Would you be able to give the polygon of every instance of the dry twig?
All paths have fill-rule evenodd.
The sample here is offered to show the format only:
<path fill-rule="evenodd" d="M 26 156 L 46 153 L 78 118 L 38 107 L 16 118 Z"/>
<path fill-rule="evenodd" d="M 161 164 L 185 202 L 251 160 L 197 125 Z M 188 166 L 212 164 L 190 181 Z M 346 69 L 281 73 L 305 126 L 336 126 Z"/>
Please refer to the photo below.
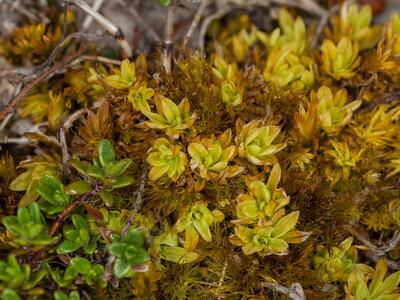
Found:
<path fill-rule="evenodd" d="M 66 207 L 62 212 L 58 214 L 56 219 L 49 228 L 48 233 L 50 236 L 54 236 L 54 235 L 58 230 L 63 223 L 70 214 L 77 209 L 80 205 L 84 203 L 90 198 L 96 195 L 101 189 L 101 187 L 97 186 L 95 186 L 91 191 L 86 193 L 82 195 L 77 199 Z"/>
<path fill-rule="evenodd" d="M 208 4 L 208 0 L 203 0 L 200 5 L 199 9 L 198 9 L 192 22 L 185 36 L 183 43 L 183 48 L 186 48 L 191 38 L 196 27 L 198 27 L 199 23 L 200 20 L 204 12 L 204 11 Z"/>
<path fill-rule="evenodd" d="M 397 246 L 400 241 L 400 231 L 398 230 L 395 231 L 392 238 L 390 239 L 386 245 L 379 247 L 373 244 L 368 238 L 364 236 L 356 230 L 357 229 L 350 224 L 344 226 L 345 229 L 354 236 L 366 246 L 368 247 L 371 252 L 377 256 L 383 256 L 388 252 L 392 250 Z"/>
<path fill-rule="evenodd" d="M 20 0 L 16 0 L 18 1 L 14 1 L 11 6 L 11 9 L 16 11 L 28 18 L 35 21 L 36 22 L 40 21 L 40 18 L 30 11 L 24 7 Z M 49 21 L 47 17 L 46 18 L 45 20 L 42 20 L 46 23 L 50 22 Z M 1 5 L 1 1 L 0 3 Z"/>
<path fill-rule="evenodd" d="M 48 230 L 49 236 L 54 236 L 64 222 L 79 206 L 83 204 L 89 199 L 98 193 L 102 188 L 96 185 L 91 191 L 86 193 L 82 195 L 73 202 L 66 207 L 63 211 L 58 214 L 56 220 L 52 224 Z M 44 250 L 51 245 L 46 245 L 34 252 L 31 258 L 31 264 L 35 267 L 44 254 Z"/>
<path fill-rule="evenodd" d="M 132 49 L 130 45 L 127 41 L 120 27 L 116 25 L 112 22 L 96 11 L 91 8 L 85 1 L 81 0 L 64 0 L 69 4 L 77 6 L 79 8 L 92 17 L 110 33 L 114 37 L 121 47 L 124 53 L 127 57 L 131 57 L 133 54 Z"/>
<path fill-rule="evenodd" d="M 173 37 L 174 31 L 173 29 L 175 16 L 175 12 L 177 5 L 177 1 L 179 0 L 173 0 L 172 3 L 168 8 L 166 21 L 165 32 L 165 38 L 163 43 L 163 47 L 162 58 L 161 57 L 163 67 L 168 75 L 171 73 L 172 59 L 172 53 Z"/>
<path fill-rule="evenodd" d="M 129 217 L 122 230 L 121 235 L 121 239 L 126 235 L 130 227 L 133 223 L 138 212 L 142 204 L 144 190 L 146 185 L 147 177 L 146 173 L 147 172 L 143 171 L 141 178 L 139 189 L 137 192 L 135 205 Z M 119 283 L 117 279 L 113 277 L 113 267 L 116 257 L 111 254 L 108 258 L 103 276 L 103 280 L 112 282 L 111 283 L 114 287 L 118 287 Z"/>
<path fill-rule="evenodd" d="M 327 11 L 315 1 L 311 0 L 272 0 L 273 3 L 280 5 L 286 5 L 298 8 L 304 11 L 312 14 L 320 18 L 321 17 L 327 14 Z M 266 1 L 260 0 L 256 1 L 260 3 L 265 2 Z"/>
<path fill-rule="evenodd" d="M 370 110 L 379 105 L 384 104 L 389 104 L 395 102 L 400 102 L 400 91 L 395 91 L 395 92 L 388 94 L 387 94 L 381 98 L 376 99 L 370 102 L 364 107 L 358 111 L 356 112 L 360 113 L 364 113 Z"/>
<path fill-rule="evenodd" d="M 119 65 L 123 62 L 121 60 L 108 58 L 106 57 L 94 55 L 82 55 L 71 63 L 71 65 L 79 64 L 80 62 L 88 60 L 93 61 L 109 64 L 115 65 Z"/>
<path fill-rule="evenodd" d="M 287 295 L 290 299 L 295 300 L 304 300 L 308 299 L 305 296 L 304 292 L 300 283 L 293 283 L 290 288 L 288 288 L 278 283 L 268 282 L 263 282 L 262 284 L 261 282 L 261 287 L 266 288 L 268 288 L 280 293 Z"/>
<path fill-rule="evenodd" d="M 93 17 L 91 15 L 87 15 L 83 22 L 82 26 L 82 30 L 85 30 L 90 27 L 90 26 L 93 21 Z M 95 11 L 99 11 L 104 1 L 105 0 L 97 0 L 93 3 L 92 8 Z"/>
<path fill-rule="evenodd" d="M 66 119 L 63 124 L 63 128 L 67 131 L 71 128 L 74 122 L 82 115 L 89 110 L 86 108 L 82 108 L 78 110 L 77 110 Z M 102 101 L 96 101 L 91 108 L 92 109 L 100 107 Z"/>
<path fill-rule="evenodd" d="M 70 174 L 70 171 L 68 167 L 68 162 L 70 158 L 69 151 L 68 153 L 68 148 L 65 135 L 65 130 L 62 126 L 60 129 L 59 127 L 59 141 L 61 146 L 62 152 L 62 167 L 63 173 L 68 174 Z"/>
<path fill-rule="evenodd" d="M 58 54 L 62 47 L 67 44 L 73 39 L 80 40 L 92 41 L 103 40 L 103 37 L 100 35 L 80 32 L 76 32 L 69 35 L 64 39 L 58 43 L 52 51 L 49 57 L 46 61 L 39 65 L 34 67 L 21 67 L 13 69 L 5 70 L 0 73 L 0 77 L 4 77 L 10 75 L 16 74 L 26 76 L 25 80 L 33 76 L 37 76 L 41 72 L 47 67 L 53 63 L 55 58 Z"/>
<path fill-rule="evenodd" d="M 125 236 L 127 233 L 130 227 L 133 223 L 138 212 L 142 204 L 143 198 L 143 196 L 147 180 L 147 176 L 145 171 L 143 171 L 140 179 L 140 183 L 139 188 L 136 194 L 136 199 L 134 207 L 128 219 L 125 224 L 123 229 L 121 233 L 121 238 Z"/>
<path fill-rule="evenodd" d="M 198 46 L 201 52 L 204 53 L 205 47 L 204 48 L 205 43 L 205 39 L 207 31 L 210 25 L 213 21 L 221 18 L 229 13 L 233 8 L 233 7 L 226 5 L 228 6 L 222 6 L 221 8 L 219 7 L 217 11 L 213 14 L 204 19 L 201 26 L 199 35 L 198 40 Z"/>
<path fill-rule="evenodd" d="M 391 260 L 387 258 L 386 257 L 386 261 L 388 268 L 398 271 L 400 269 L 400 265 L 398 262 Z M 361 253 L 368 258 L 375 262 L 376 262 L 382 257 L 375 254 L 371 251 L 365 251 Z"/>
<path fill-rule="evenodd" d="M 64 57 L 61 61 L 57 63 L 50 67 L 37 77 L 28 83 L 6 106 L 0 113 L 0 121 L 4 119 L 7 115 L 11 113 L 18 104 L 20 100 L 27 96 L 30 91 L 45 80 L 52 74 L 78 57 L 85 51 L 85 48 L 81 48 L 80 50 L 69 55 Z"/>

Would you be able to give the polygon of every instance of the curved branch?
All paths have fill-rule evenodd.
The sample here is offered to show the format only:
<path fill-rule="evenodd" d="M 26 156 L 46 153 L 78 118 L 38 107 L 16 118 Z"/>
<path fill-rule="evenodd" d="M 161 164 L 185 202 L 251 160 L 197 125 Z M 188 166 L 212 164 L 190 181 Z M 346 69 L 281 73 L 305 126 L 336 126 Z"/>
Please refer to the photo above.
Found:
<path fill-rule="evenodd" d="M 52 74 L 80 56 L 86 49 L 85 47 L 72 54 L 64 57 L 61 61 L 57 63 L 50 67 L 37 77 L 28 83 L 14 98 L 10 100 L 6 106 L 0 113 L 0 121 L 4 119 L 8 115 L 9 115 L 22 99 L 28 95 L 30 91 L 41 83 L 48 78 Z"/>

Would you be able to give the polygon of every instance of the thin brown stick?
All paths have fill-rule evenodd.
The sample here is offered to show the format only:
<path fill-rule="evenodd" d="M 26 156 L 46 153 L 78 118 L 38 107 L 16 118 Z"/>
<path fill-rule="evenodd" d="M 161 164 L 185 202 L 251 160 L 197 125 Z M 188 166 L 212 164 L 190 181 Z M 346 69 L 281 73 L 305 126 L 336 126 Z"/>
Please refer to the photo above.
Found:
<path fill-rule="evenodd" d="M 73 39 L 80 40 L 94 41 L 99 40 L 105 39 L 100 35 L 80 32 L 76 32 L 69 35 L 59 43 L 55 47 L 49 57 L 46 61 L 39 65 L 34 67 L 20 67 L 12 69 L 5 70 L 0 72 L 0 77 L 4 77 L 10 75 L 16 74 L 29 77 L 29 76 L 36 75 L 43 71 L 47 67 L 53 63 L 55 58 L 63 46 Z"/>
<path fill-rule="evenodd" d="M 69 130 L 72 126 L 74 122 L 84 114 L 88 111 L 87 110 L 86 108 L 83 108 L 76 111 L 67 118 L 63 125 L 63 129 L 64 128 L 67 130 Z"/>
<path fill-rule="evenodd" d="M 173 29 L 175 16 L 175 12 L 178 0 L 173 0 L 171 5 L 168 8 L 166 21 L 165 32 L 165 38 L 163 44 L 162 60 L 162 64 L 168 76 L 171 72 L 171 69 L 172 53 L 173 37 L 174 31 Z"/>
<path fill-rule="evenodd" d="M 400 241 L 400 231 L 396 230 L 393 235 L 393 236 L 388 242 L 386 245 L 379 247 L 373 244 L 369 239 L 365 237 L 361 234 L 351 225 L 345 225 L 344 228 L 366 246 L 367 246 L 372 253 L 378 256 L 383 256 L 388 252 L 396 248 L 396 247 Z"/>
<path fill-rule="evenodd" d="M 5 118 L 4 119 L 0 124 L 0 133 L 2 133 L 10 121 L 12 117 L 12 114 L 10 114 Z M 13 97 L 15 97 L 21 90 L 23 86 L 22 82 L 21 82 L 17 84 L 13 93 Z"/>
<path fill-rule="evenodd" d="M 67 27 L 67 7 L 65 4 L 63 11 L 63 29 L 62 34 L 59 41 L 57 43 L 47 59 L 41 64 L 37 66 L 30 68 L 19 68 L 12 70 L 6 70 L 1 73 L 4 77 L 3 73 L 5 73 L 7 76 L 7 72 L 16 72 L 22 75 L 28 76 L 33 74 L 42 72 L 42 71 L 53 63 L 60 49 L 62 48 L 66 41 Z"/>
<path fill-rule="evenodd" d="M 67 172 L 68 172 L 68 167 L 66 167 L 68 162 L 70 158 L 70 156 L 68 152 L 68 148 L 65 135 L 65 130 L 62 126 L 60 129 L 59 127 L 59 139 L 62 151 L 62 155 L 63 169 L 64 170 Z"/>
<path fill-rule="evenodd" d="M 62 225 L 66 218 L 82 204 L 88 200 L 90 198 L 97 194 L 101 188 L 97 186 L 90 191 L 82 195 L 77 199 L 66 207 L 62 212 L 58 214 L 56 219 L 49 228 L 48 233 L 50 236 L 54 236 L 54 235 Z"/>
<path fill-rule="evenodd" d="M 389 104 L 393 102 L 400 102 L 400 91 L 395 91 L 395 92 L 388 94 L 380 98 L 374 100 L 370 102 L 364 107 L 357 111 L 359 113 L 364 113 L 370 110 L 379 105 L 384 104 Z"/>
<path fill-rule="evenodd" d="M 313 15 L 320 18 L 327 13 L 326 9 L 319 5 L 316 1 L 312 0 L 245 0 L 247 1 L 239 0 L 230 0 L 241 7 L 257 6 L 269 8 L 272 4 L 276 4 L 280 6 L 285 6 L 283 5 L 294 7 L 300 9 Z"/>
<path fill-rule="evenodd" d="M 121 233 L 121 238 L 123 238 L 127 233 L 130 227 L 134 222 L 136 216 L 142 204 L 144 191 L 146 186 L 147 176 L 145 171 L 144 170 L 141 176 L 139 188 L 137 192 L 135 204 L 133 209 L 128 219 L 125 224 L 123 229 Z"/>
<path fill-rule="evenodd" d="M 185 36 L 183 43 L 183 48 L 186 48 L 193 34 L 196 27 L 198 27 L 200 20 L 204 12 L 204 11 L 208 4 L 208 0 L 203 0 L 200 5 L 199 9 L 198 9 L 192 22 Z"/>
<path fill-rule="evenodd" d="M 280 5 L 286 5 L 298 8 L 304 11 L 312 14 L 318 17 L 320 17 L 326 14 L 326 10 L 315 1 L 311 0 L 272 0 L 273 3 Z M 263 4 L 264 0 L 256 0 L 254 1 L 260 3 L 258 4 Z"/>
<path fill-rule="evenodd" d="M 130 215 L 123 228 L 121 234 L 121 239 L 127 234 L 130 227 L 134 222 L 136 216 L 142 204 L 144 191 L 146 186 L 147 176 L 145 171 L 143 171 L 138 191 L 137 190 L 136 201 L 134 207 L 130 214 Z M 103 276 L 103 280 L 107 281 L 111 281 L 111 284 L 116 287 L 118 286 L 118 280 L 113 277 L 114 272 L 113 271 L 113 267 L 116 257 L 111 254 L 108 258 Z"/>
<path fill-rule="evenodd" d="M 393 237 L 389 240 L 387 244 L 379 248 L 381 251 L 385 252 L 385 253 L 393 250 L 396 248 L 400 241 L 400 232 L 397 230 L 396 230 L 393 235 Z"/>
<path fill-rule="evenodd" d="M 385 252 L 381 251 L 367 238 L 363 235 L 358 232 L 352 225 L 344 225 L 343 227 L 352 235 L 355 237 L 366 246 L 375 254 L 378 256 L 382 256 L 385 255 Z"/>
<path fill-rule="evenodd" d="M 30 91 L 45 80 L 52 74 L 78 57 L 87 49 L 82 47 L 81 49 L 65 57 L 59 62 L 50 67 L 37 77 L 28 83 L 6 106 L 0 113 L 0 121 L 4 119 L 7 115 L 11 113 L 13 110 L 24 97 L 28 95 Z"/>
<path fill-rule="evenodd" d="M 63 128 L 67 131 L 71 128 L 74 122 L 81 117 L 84 113 L 88 111 L 88 109 L 86 108 L 82 108 L 78 110 L 77 110 L 66 119 L 65 120 L 63 124 Z M 90 109 L 99 108 L 102 102 L 102 101 L 96 101 Z"/>
<path fill-rule="evenodd" d="M 213 21 L 218 19 L 221 18 L 229 13 L 233 8 L 234 7 L 228 6 L 224 6 L 224 7 L 217 11 L 216 13 L 212 14 L 206 18 L 204 20 L 202 23 L 198 39 L 198 46 L 201 52 L 204 53 L 205 47 L 204 48 L 205 43 L 205 39 L 207 31 L 210 25 Z"/>
<path fill-rule="evenodd" d="M 64 222 L 66 218 L 82 204 L 86 202 L 90 198 L 98 193 L 101 188 L 97 185 L 93 190 L 89 192 L 82 195 L 77 199 L 65 208 L 62 212 L 58 214 L 56 220 L 52 224 L 48 230 L 48 234 L 51 236 L 54 236 Z M 43 256 L 45 251 L 50 245 L 45 245 L 32 254 L 30 258 L 31 264 L 35 269 L 37 267 L 38 263 Z"/>
<path fill-rule="evenodd" d="M 122 61 L 117 59 L 113 59 L 106 57 L 94 55 L 82 55 L 70 64 L 73 65 L 87 60 L 94 61 L 109 64 L 115 65 L 119 65 L 123 62 Z"/>

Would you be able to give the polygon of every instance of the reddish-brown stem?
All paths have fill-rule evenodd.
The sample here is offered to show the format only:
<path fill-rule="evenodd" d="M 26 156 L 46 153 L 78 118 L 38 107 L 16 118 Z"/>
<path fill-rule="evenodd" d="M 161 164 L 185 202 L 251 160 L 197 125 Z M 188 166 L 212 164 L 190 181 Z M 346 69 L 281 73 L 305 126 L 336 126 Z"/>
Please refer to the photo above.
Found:
<path fill-rule="evenodd" d="M 56 233 L 67 217 L 74 211 L 82 204 L 88 200 L 88 199 L 97 194 L 100 189 L 101 188 L 96 186 L 93 190 L 82 195 L 76 200 L 67 206 L 62 212 L 58 214 L 57 218 L 50 227 L 48 231 L 48 235 L 52 236 Z"/>
<path fill-rule="evenodd" d="M 58 215 L 56 219 L 52 224 L 48 230 L 48 234 L 51 236 L 54 236 L 68 216 L 76 210 L 76 209 L 90 198 L 98 193 L 98 192 L 102 188 L 96 185 L 91 191 L 86 193 L 82 195 L 77 199 L 69 205 L 60 213 Z M 49 245 L 46 245 L 41 248 L 32 254 L 31 259 L 31 265 L 35 267 L 40 259 L 42 258 L 44 251 Z"/>
<path fill-rule="evenodd" d="M 37 77 L 31 81 L 14 97 L 0 113 L 0 121 L 4 119 L 8 115 L 9 115 L 18 104 L 20 100 L 21 100 L 28 95 L 30 91 L 45 80 L 52 74 L 77 58 L 85 51 L 85 48 L 81 48 L 80 50 L 69 55 L 64 57 L 61 61 L 55 64 L 47 69 Z"/>

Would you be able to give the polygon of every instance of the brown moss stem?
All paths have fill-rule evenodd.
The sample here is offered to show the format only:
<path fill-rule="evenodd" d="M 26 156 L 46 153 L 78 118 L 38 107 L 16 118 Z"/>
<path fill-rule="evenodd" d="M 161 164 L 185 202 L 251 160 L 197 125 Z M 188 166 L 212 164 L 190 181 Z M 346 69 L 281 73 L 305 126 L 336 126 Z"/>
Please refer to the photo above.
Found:
<path fill-rule="evenodd" d="M 130 227 L 133 223 L 138 212 L 142 204 L 143 199 L 143 195 L 145 190 L 147 179 L 147 175 L 145 171 L 144 170 L 141 176 L 139 188 L 137 192 L 137 195 L 135 204 L 133 210 L 132 210 L 128 219 L 125 224 L 123 229 L 121 233 L 121 238 L 125 236 L 127 233 Z"/>

